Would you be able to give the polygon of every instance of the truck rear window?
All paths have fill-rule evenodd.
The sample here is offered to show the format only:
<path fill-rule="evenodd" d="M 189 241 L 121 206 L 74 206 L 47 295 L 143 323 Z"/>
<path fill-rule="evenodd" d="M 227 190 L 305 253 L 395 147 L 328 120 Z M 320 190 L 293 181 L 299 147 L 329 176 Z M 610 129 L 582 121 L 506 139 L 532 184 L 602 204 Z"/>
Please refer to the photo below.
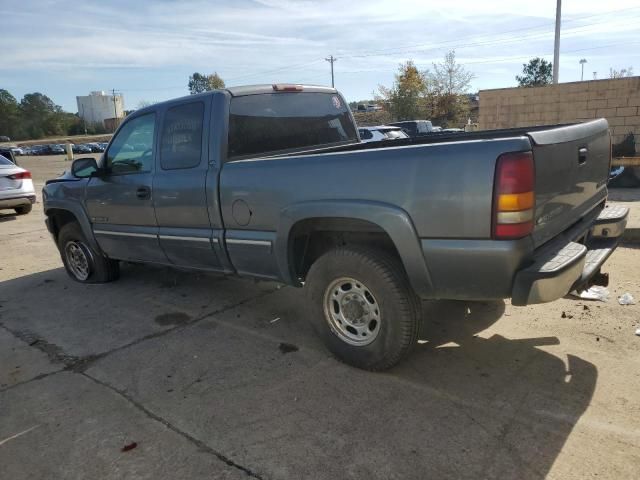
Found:
<path fill-rule="evenodd" d="M 330 93 L 312 93 L 297 92 L 250 95 L 231 98 L 230 106 L 228 154 L 229 159 L 248 156 L 256 156 L 264 154 L 357 141 L 357 134 L 348 109 L 340 96 Z"/>

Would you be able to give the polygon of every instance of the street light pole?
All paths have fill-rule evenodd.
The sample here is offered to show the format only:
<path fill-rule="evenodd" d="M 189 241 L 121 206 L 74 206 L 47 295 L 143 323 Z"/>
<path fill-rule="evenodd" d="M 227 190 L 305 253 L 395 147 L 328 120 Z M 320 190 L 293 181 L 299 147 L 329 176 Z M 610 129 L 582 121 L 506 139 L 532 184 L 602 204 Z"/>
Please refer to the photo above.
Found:
<path fill-rule="evenodd" d="M 587 62 L 587 60 L 583 58 L 579 62 L 581 65 L 581 81 L 583 81 L 584 73 L 584 64 L 588 63 Z"/>
<path fill-rule="evenodd" d="M 553 70 L 553 83 L 556 84 L 558 83 L 559 64 L 560 39 L 561 17 L 561 0 L 557 0 L 556 14 L 555 33 L 554 53 Z"/>

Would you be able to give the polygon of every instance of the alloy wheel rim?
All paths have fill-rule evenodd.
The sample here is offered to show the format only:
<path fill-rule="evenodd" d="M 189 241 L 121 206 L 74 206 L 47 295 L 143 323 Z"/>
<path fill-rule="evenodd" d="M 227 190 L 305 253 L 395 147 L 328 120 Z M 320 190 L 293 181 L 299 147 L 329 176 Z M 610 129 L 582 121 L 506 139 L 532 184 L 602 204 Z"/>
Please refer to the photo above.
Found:
<path fill-rule="evenodd" d="M 365 346 L 373 342 L 379 334 L 381 325 L 381 309 L 375 297 L 369 288 L 362 282 L 350 277 L 343 277 L 335 280 L 329 285 L 325 292 L 323 305 L 325 318 L 331 329 L 342 341 L 355 346 Z"/>
<path fill-rule="evenodd" d="M 75 241 L 68 241 L 65 247 L 65 255 L 69 268 L 77 279 L 82 281 L 87 280 L 91 272 L 90 267 L 89 255 L 86 247 L 79 242 Z"/>

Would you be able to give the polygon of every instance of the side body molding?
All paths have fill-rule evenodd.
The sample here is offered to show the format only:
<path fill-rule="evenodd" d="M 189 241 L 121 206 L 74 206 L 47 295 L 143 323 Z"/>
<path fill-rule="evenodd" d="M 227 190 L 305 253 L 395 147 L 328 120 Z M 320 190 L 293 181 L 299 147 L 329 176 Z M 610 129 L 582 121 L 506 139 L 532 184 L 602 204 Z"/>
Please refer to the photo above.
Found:
<path fill-rule="evenodd" d="M 361 200 L 320 200 L 303 202 L 291 205 L 281 210 L 275 245 L 275 252 L 278 266 L 285 283 L 299 286 L 299 281 L 295 277 L 288 253 L 290 248 L 289 241 L 290 232 L 294 225 L 299 221 L 317 218 L 339 218 L 363 220 L 379 226 L 389 235 L 401 257 L 402 262 L 411 284 L 418 295 L 425 298 L 432 289 L 432 284 L 421 247 L 420 240 L 408 215 L 404 210 L 395 206 L 380 202 Z"/>

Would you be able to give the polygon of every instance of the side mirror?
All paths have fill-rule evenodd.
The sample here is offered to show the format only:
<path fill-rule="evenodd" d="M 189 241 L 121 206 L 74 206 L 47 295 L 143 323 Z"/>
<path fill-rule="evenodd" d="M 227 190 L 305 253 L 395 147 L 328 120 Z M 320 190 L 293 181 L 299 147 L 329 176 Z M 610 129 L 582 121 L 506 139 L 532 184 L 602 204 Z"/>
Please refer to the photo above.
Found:
<path fill-rule="evenodd" d="M 73 161 L 71 167 L 71 171 L 72 175 L 78 178 L 88 178 L 96 175 L 100 170 L 98 166 L 97 161 L 93 158 L 80 158 Z"/>

